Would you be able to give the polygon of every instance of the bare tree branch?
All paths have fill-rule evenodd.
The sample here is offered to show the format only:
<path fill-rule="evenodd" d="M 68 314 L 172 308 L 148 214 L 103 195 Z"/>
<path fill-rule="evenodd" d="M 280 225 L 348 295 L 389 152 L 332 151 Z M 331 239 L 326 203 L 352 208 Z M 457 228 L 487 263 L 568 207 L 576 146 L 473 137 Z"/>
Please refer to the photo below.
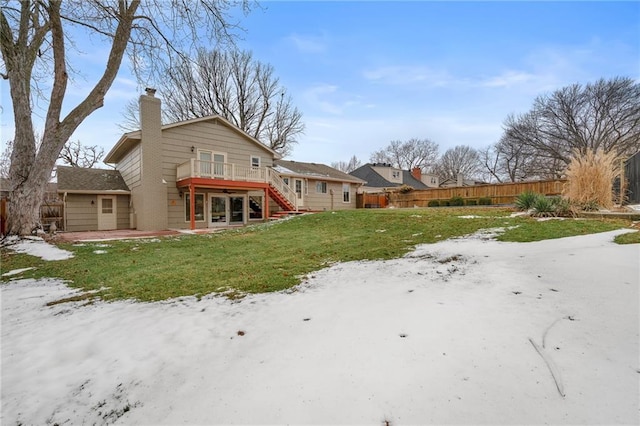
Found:
<path fill-rule="evenodd" d="M 249 0 L 201 0 L 196 2 L 176 1 L 169 3 L 159 0 L 57 0 L 53 1 L 31 0 L 5 0 L 0 11 L 0 52 L 2 56 L 2 77 L 8 80 L 14 115 L 15 133 L 11 155 L 10 178 L 12 191 L 9 206 L 9 232 L 15 234 L 28 234 L 38 221 L 38 212 L 44 189 L 64 145 L 81 123 L 92 113 L 103 105 L 105 96 L 115 79 L 125 54 L 130 54 L 135 74 L 146 81 L 153 81 L 177 58 L 188 57 L 201 42 L 232 43 L 231 34 L 238 27 L 228 13 L 229 8 L 238 3 L 248 10 Z M 110 44 L 110 51 L 101 75 L 80 103 L 63 109 L 70 70 L 81 68 L 71 63 L 68 51 L 75 47 L 74 38 L 95 36 Z M 48 106 L 41 138 L 36 138 L 33 121 L 34 95 Z M 51 89 L 45 99 L 46 87 Z M 61 113 L 65 110 L 71 111 L 65 116 Z"/>
<path fill-rule="evenodd" d="M 80 141 L 78 140 L 74 142 L 70 141 L 63 146 L 59 158 L 63 163 L 73 167 L 91 168 L 98 164 L 104 155 L 104 149 L 96 145 L 88 146 L 82 145 Z"/>
<path fill-rule="evenodd" d="M 538 97 L 528 113 L 515 117 L 510 115 L 504 122 L 505 132 L 500 143 L 503 148 L 505 144 L 521 149 L 529 158 L 525 160 L 533 169 L 519 169 L 528 176 L 558 177 L 569 163 L 575 149 L 582 154 L 599 150 L 615 153 L 620 156 L 627 156 L 640 150 L 640 85 L 629 78 L 617 77 L 609 80 L 602 79 L 585 85 L 576 84 L 562 88 L 548 95 Z M 510 161 L 507 155 L 503 160 Z"/>
<path fill-rule="evenodd" d="M 434 142 L 428 139 L 423 139 L 413 138 L 403 142 L 396 140 L 390 142 L 388 146 L 380 150 L 373 153 L 370 157 L 370 162 L 382 162 L 391 164 L 398 168 L 408 170 L 418 167 L 427 172 L 434 164 L 437 158 L 438 152 L 438 145 Z"/>

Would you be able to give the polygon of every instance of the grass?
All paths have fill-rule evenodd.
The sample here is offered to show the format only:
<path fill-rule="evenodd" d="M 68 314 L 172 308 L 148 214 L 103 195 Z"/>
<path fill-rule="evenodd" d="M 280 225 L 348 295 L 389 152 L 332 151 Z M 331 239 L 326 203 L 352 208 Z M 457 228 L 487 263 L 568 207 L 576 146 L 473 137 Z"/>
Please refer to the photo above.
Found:
<path fill-rule="evenodd" d="M 640 231 L 637 232 L 629 233 L 628 233 L 616 236 L 613 241 L 619 244 L 640 244 Z"/>
<path fill-rule="evenodd" d="M 577 220 L 539 222 L 532 218 L 520 217 L 509 218 L 511 210 L 492 208 L 454 209 L 385 209 L 330 212 L 303 216 L 277 223 L 256 225 L 214 234 L 167 237 L 160 239 L 115 241 L 104 243 L 60 244 L 61 248 L 74 252 L 74 257 L 68 260 L 46 262 L 34 257 L 2 249 L 1 273 L 20 268 L 36 267 L 21 274 L 24 278 L 57 277 L 66 280 L 70 286 L 79 288 L 103 299 L 136 299 L 142 301 L 154 301 L 183 296 L 225 293 L 229 297 L 237 297 L 243 294 L 283 290 L 298 284 L 307 275 L 335 262 L 397 258 L 410 251 L 418 244 L 431 243 L 488 228 L 518 226 L 498 237 L 503 241 L 532 241 L 613 230 L 630 225 L 627 221 Z M 473 219 L 458 217 L 473 214 Z M 100 249 L 106 253 L 96 254 Z"/>

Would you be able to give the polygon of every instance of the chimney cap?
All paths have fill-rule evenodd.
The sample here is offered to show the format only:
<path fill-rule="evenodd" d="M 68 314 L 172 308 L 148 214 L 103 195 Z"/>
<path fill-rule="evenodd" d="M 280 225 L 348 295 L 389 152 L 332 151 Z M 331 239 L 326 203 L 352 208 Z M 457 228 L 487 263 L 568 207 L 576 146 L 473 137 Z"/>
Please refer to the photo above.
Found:
<path fill-rule="evenodd" d="M 156 93 L 156 89 L 154 88 L 147 87 L 146 89 L 145 87 L 145 91 L 148 96 L 154 97 L 155 93 Z"/>

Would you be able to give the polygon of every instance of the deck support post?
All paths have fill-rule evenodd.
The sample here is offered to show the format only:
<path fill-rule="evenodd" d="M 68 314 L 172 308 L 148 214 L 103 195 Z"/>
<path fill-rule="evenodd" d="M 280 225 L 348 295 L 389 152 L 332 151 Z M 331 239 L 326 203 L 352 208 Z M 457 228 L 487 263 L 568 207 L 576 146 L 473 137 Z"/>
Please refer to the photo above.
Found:
<path fill-rule="evenodd" d="M 191 182 L 189 185 L 190 203 L 190 228 L 191 230 L 195 230 L 195 190 L 194 186 Z"/>

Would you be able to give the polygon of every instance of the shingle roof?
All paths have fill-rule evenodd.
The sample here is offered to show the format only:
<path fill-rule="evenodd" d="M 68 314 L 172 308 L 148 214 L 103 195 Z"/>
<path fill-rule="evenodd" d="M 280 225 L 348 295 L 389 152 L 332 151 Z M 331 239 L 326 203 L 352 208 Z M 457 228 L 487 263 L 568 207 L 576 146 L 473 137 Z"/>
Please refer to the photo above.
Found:
<path fill-rule="evenodd" d="M 411 173 L 410 171 L 404 170 L 403 171 L 403 184 L 408 185 L 414 188 L 415 189 L 428 189 L 429 187 L 421 181 L 416 179 Z"/>
<path fill-rule="evenodd" d="M 359 178 L 343 172 L 323 164 L 313 163 L 308 163 L 285 160 L 275 160 L 274 165 L 276 170 L 284 174 L 290 173 L 296 175 L 301 175 L 317 179 L 327 179 L 348 182 L 362 183 Z"/>
<path fill-rule="evenodd" d="M 403 185 L 408 185 L 416 189 L 427 189 L 428 186 L 413 177 L 410 171 L 402 170 L 403 184 L 393 183 L 387 180 L 374 170 L 372 164 L 368 163 L 353 171 L 349 174 L 364 180 L 367 181 L 366 186 L 375 188 L 396 187 Z"/>
<path fill-rule="evenodd" d="M 367 182 L 366 186 L 379 188 L 400 186 L 400 184 L 390 182 L 384 178 L 373 169 L 371 164 L 365 164 L 359 168 L 349 173 L 353 176 L 357 177 L 366 181 Z"/>
<path fill-rule="evenodd" d="M 112 191 L 130 191 L 118 170 L 83 168 L 62 166 L 58 166 L 57 170 L 58 192 L 70 191 L 89 192 Z"/>

